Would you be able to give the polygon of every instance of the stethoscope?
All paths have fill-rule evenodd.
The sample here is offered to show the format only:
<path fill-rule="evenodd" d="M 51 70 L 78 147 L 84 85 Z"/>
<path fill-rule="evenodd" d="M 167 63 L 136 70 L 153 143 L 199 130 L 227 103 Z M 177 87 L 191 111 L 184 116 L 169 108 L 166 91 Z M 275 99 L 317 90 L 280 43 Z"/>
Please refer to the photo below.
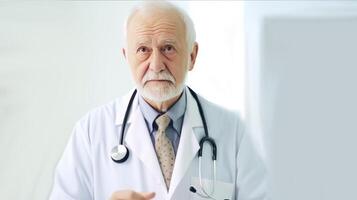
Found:
<path fill-rule="evenodd" d="M 189 190 L 203 198 L 214 199 L 212 195 L 214 192 L 216 180 L 216 167 L 217 151 L 216 144 L 213 138 L 209 137 L 207 125 L 203 110 L 197 95 L 192 89 L 188 87 L 190 92 L 194 98 L 197 104 L 204 128 L 205 136 L 202 137 L 199 143 L 200 147 L 198 151 L 199 171 L 199 181 L 200 191 L 197 191 L 194 186 L 190 186 Z M 137 92 L 135 89 L 129 101 L 124 117 L 121 129 L 121 135 L 119 145 L 114 147 L 111 151 L 111 158 L 114 162 L 118 163 L 122 163 L 126 161 L 129 157 L 129 151 L 127 147 L 123 144 L 123 140 L 125 132 L 125 129 L 128 117 L 130 113 L 131 107 Z M 210 193 L 207 192 L 204 187 L 202 181 L 202 157 L 203 147 L 205 142 L 209 143 L 212 149 L 213 172 L 213 176 L 214 180 L 212 189 Z"/>

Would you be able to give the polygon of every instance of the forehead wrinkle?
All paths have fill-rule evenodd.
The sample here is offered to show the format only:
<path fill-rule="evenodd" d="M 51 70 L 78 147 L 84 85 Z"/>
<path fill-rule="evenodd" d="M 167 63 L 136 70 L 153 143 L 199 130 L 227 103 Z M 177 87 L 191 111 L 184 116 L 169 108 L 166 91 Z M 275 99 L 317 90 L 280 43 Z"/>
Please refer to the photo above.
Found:
<path fill-rule="evenodd" d="M 172 32 L 165 30 L 156 30 L 154 31 L 142 31 L 139 33 L 137 33 L 137 37 L 136 37 L 140 44 L 141 43 L 147 44 L 152 43 L 153 38 L 151 37 L 157 37 L 157 39 L 159 43 L 166 42 L 177 44 L 176 43 L 175 41 L 179 40 L 178 36 L 174 33 L 176 32 Z"/>
<path fill-rule="evenodd" d="M 165 30 L 169 32 L 174 32 L 179 31 L 178 26 L 177 24 L 168 22 L 155 22 L 151 24 L 145 23 L 138 24 L 135 29 L 135 32 L 139 33 L 144 32 L 154 32 L 154 33 L 158 31 L 159 30 Z"/>
<path fill-rule="evenodd" d="M 176 35 L 175 32 L 175 30 L 165 30 L 167 29 L 163 30 L 161 29 L 159 30 L 144 30 L 136 31 L 136 34 L 140 35 L 147 36 L 157 35 L 163 33 L 173 34 Z"/>
<path fill-rule="evenodd" d="M 143 45 L 148 45 L 152 44 L 153 37 L 157 37 L 158 43 L 162 44 L 167 43 L 173 44 L 176 46 L 181 46 L 179 41 L 181 41 L 180 35 L 185 36 L 185 28 L 179 20 L 161 19 L 151 20 L 147 20 L 138 15 L 138 19 L 133 19 L 132 23 L 132 27 L 133 35 L 136 41 L 136 45 L 142 44 Z"/>
<path fill-rule="evenodd" d="M 148 37 L 144 37 L 146 36 L 144 35 L 140 37 L 138 37 L 136 44 L 139 45 L 148 45 L 152 43 L 152 39 Z M 165 44 L 172 44 L 177 45 L 178 43 L 176 38 L 169 38 L 163 37 L 165 38 L 158 38 L 158 43 Z"/>
<path fill-rule="evenodd" d="M 178 30 L 174 27 L 149 27 L 151 28 L 143 27 L 139 27 L 134 31 L 139 34 L 145 34 L 143 35 L 150 34 L 155 34 L 163 32 L 174 33 L 178 32 L 176 31 Z"/>
<path fill-rule="evenodd" d="M 168 26 L 170 28 L 175 28 L 178 26 L 174 23 L 166 22 L 159 22 L 161 23 L 154 24 L 150 26 L 150 27 L 154 28 L 162 26 Z"/>

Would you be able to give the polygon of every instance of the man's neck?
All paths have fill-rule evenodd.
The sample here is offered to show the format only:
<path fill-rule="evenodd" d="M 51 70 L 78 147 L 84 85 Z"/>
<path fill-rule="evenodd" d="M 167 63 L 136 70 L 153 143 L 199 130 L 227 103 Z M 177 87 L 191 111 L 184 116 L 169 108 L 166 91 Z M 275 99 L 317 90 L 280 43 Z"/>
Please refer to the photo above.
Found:
<path fill-rule="evenodd" d="M 173 98 L 166 101 L 160 102 L 155 102 L 144 97 L 143 98 L 145 101 L 157 111 L 162 113 L 165 112 L 173 105 L 178 101 L 182 94 L 181 92 L 180 94 L 174 97 Z"/>

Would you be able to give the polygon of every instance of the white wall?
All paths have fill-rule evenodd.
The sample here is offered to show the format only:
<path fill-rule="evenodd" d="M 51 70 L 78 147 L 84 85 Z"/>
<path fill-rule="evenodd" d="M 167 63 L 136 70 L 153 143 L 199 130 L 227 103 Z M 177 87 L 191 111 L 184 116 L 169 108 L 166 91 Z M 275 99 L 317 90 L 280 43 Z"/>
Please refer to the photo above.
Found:
<path fill-rule="evenodd" d="M 133 86 L 128 69 L 121 55 L 121 48 L 122 26 L 124 17 L 128 11 L 128 4 L 108 3 L 104 4 L 85 2 L 31 2 L 7 3 L 0 3 L 0 158 L 0 199 L 45 199 L 52 184 L 52 176 L 54 167 L 62 152 L 75 122 L 89 109 L 124 93 Z"/>
<path fill-rule="evenodd" d="M 190 14 L 194 21 L 197 34 L 197 40 L 199 44 L 199 52 L 195 69 L 189 75 L 188 83 L 198 89 L 200 93 L 209 99 L 224 106 L 241 111 L 243 118 L 245 114 L 245 91 L 246 87 L 245 80 L 245 51 L 244 22 L 243 1 L 189 1 L 187 6 Z"/>
<path fill-rule="evenodd" d="M 122 26 L 124 19 L 133 3 L 128 2 L 54 1 L 52 2 L 0 2 L 0 172 L 0 199 L 46 199 L 52 184 L 53 170 L 63 150 L 75 122 L 90 109 L 125 93 L 134 86 L 130 76 L 130 71 L 121 55 L 122 39 Z M 188 83 L 200 93 L 215 102 L 234 109 L 244 110 L 244 63 L 242 30 L 243 23 L 241 2 L 175 2 L 190 12 L 197 27 L 197 39 L 201 46 L 195 69 L 188 77 Z M 218 8 L 220 13 L 216 16 L 211 14 Z"/>
<path fill-rule="evenodd" d="M 355 188 L 357 184 L 357 159 L 355 155 L 357 151 L 357 130 L 356 126 L 357 100 L 356 88 L 357 60 L 357 3 L 352 1 L 330 2 L 264 2 L 246 2 L 249 67 L 249 117 L 250 125 L 255 132 L 262 135 L 267 146 L 268 152 L 266 156 L 270 169 L 270 189 L 271 199 L 278 200 L 298 200 L 305 199 L 318 200 L 357 199 Z"/>

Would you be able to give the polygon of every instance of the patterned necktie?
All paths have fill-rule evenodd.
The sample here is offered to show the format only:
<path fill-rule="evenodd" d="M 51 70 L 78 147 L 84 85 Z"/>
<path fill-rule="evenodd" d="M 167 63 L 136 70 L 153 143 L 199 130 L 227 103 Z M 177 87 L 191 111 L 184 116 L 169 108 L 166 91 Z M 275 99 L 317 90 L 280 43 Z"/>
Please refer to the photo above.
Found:
<path fill-rule="evenodd" d="M 155 136 L 155 146 L 156 152 L 162 172 L 163 173 L 167 189 L 169 189 L 172 174 L 175 160 L 175 156 L 173 147 L 171 142 L 167 136 L 165 131 L 168 126 L 170 122 L 170 117 L 166 114 L 162 114 L 164 115 L 159 116 L 155 121 L 158 126 L 158 130 Z"/>

